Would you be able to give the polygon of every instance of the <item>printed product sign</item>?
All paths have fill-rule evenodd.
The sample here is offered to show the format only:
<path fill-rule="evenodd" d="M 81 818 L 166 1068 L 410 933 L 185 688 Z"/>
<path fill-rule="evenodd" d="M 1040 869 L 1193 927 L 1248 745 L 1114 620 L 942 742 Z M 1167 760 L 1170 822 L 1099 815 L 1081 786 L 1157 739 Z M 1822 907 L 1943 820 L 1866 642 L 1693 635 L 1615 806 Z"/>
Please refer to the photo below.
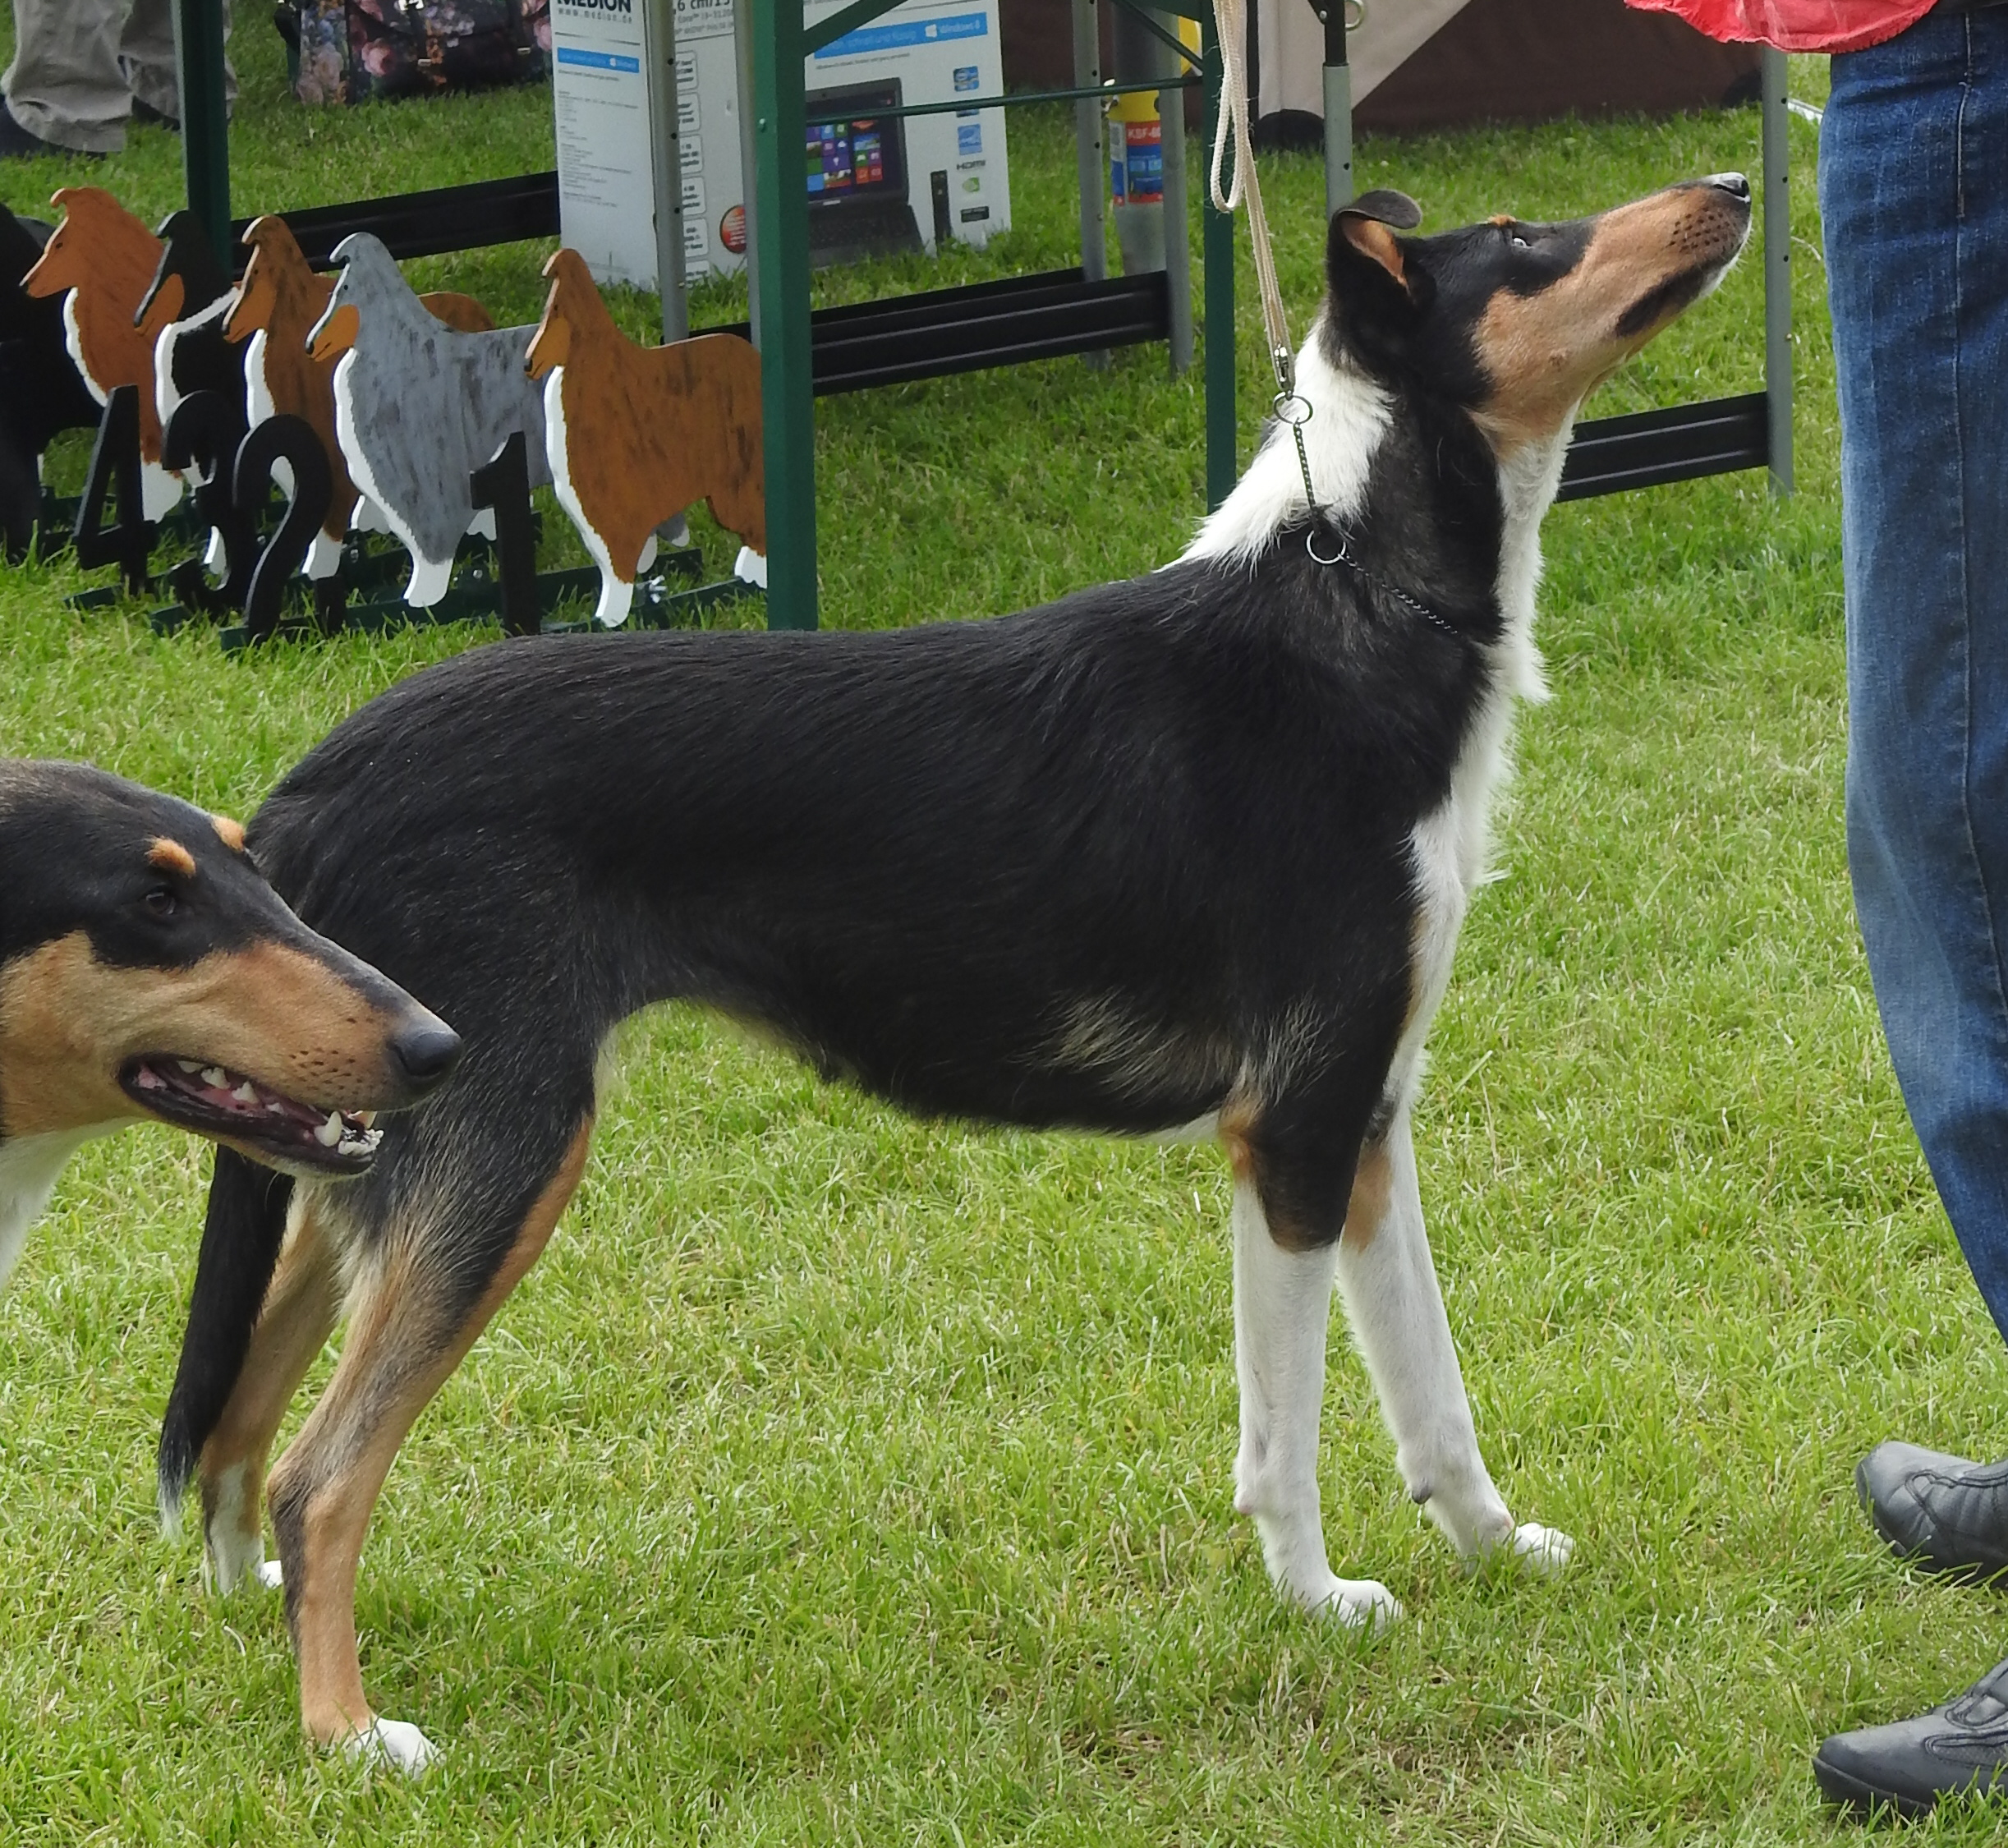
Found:
<path fill-rule="evenodd" d="M 597 280 L 657 287 L 647 61 L 644 22 L 636 0 L 551 0 L 554 76 L 554 87 L 562 241 L 581 253 Z"/>
<path fill-rule="evenodd" d="M 943 236 L 980 246 L 1011 222 L 1003 110 L 953 110 L 915 117 L 884 112 L 1003 91 L 997 0 L 908 0 L 894 11 L 841 38 L 805 62 L 804 177 L 809 195 L 812 255 L 821 263 L 904 250 L 933 250 Z M 655 286 L 644 25 L 639 0 L 553 0 L 562 231 L 600 278 Z M 749 245 L 732 0 L 675 0 L 675 61 L 686 274 L 690 281 L 742 269 Z M 806 16 L 811 25 L 847 0 L 811 0 Z"/>

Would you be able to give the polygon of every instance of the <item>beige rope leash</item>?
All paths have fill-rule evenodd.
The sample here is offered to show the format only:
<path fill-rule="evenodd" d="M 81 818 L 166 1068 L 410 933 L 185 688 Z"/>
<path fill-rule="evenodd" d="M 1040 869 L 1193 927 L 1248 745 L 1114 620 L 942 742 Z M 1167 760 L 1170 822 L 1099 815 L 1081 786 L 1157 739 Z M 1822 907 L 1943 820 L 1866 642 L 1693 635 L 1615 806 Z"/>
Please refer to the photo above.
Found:
<path fill-rule="evenodd" d="M 1224 80 L 1210 172 L 1210 192 L 1215 209 L 1230 215 L 1246 198 L 1252 252 L 1271 359 L 1277 388 L 1272 403 L 1273 415 L 1290 428 L 1297 451 L 1308 509 L 1315 515 L 1318 510 L 1303 430 L 1313 409 L 1295 387 L 1293 356 L 1275 271 L 1271 237 L 1251 142 L 1247 66 L 1246 0 L 1213 0 L 1217 37 L 1222 56 Z M 1234 156 L 1232 186 L 1223 189 L 1223 168 L 1231 136 Z"/>

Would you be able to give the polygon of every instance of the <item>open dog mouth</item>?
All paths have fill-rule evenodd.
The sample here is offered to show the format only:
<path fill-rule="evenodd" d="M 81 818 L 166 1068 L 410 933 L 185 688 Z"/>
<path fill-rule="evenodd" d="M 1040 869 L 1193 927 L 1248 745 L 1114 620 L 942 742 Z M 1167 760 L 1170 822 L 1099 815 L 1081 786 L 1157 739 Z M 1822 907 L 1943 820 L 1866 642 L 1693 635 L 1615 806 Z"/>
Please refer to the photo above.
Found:
<path fill-rule="evenodd" d="M 122 1088 L 150 1112 L 175 1125 L 251 1147 L 292 1165 L 345 1175 L 359 1174 L 370 1165 L 384 1133 L 372 1125 L 374 1113 L 319 1110 L 218 1065 L 171 1055 L 147 1055 L 128 1062 L 118 1076 Z"/>

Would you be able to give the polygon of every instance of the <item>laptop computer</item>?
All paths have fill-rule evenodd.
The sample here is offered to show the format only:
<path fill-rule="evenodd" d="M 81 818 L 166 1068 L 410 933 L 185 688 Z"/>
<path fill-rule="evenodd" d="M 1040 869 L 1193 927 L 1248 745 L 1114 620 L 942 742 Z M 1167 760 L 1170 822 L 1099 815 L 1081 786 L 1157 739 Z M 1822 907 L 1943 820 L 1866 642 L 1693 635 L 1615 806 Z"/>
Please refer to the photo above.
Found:
<path fill-rule="evenodd" d="M 889 79 L 808 92 L 806 146 L 811 260 L 816 268 L 871 256 L 921 251 L 925 246 L 910 203 L 903 118 L 875 113 L 902 106 L 903 93 L 899 79 Z"/>

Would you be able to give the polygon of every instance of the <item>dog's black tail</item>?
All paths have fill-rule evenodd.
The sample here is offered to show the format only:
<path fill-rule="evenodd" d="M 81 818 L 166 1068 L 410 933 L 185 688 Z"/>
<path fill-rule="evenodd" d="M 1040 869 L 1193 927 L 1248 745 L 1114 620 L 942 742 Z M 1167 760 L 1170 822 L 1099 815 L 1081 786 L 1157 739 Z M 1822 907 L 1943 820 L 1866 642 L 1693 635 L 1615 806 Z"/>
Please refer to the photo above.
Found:
<path fill-rule="evenodd" d="M 217 1148 L 204 1234 L 177 1372 L 164 1418 L 158 1454 L 158 1483 L 162 1524 L 172 1533 L 178 1526 L 182 1500 L 203 1446 L 217 1425 L 240 1374 L 279 1253 L 293 1184 L 290 1178 L 257 1165 L 227 1148 Z"/>

